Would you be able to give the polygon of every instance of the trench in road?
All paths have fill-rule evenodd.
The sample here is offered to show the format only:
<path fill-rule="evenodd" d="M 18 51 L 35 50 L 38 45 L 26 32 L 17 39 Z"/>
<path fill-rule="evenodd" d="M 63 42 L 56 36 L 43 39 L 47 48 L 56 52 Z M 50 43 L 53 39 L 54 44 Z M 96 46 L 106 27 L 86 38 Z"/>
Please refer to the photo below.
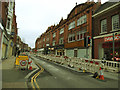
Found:
<path fill-rule="evenodd" d="M 34 60 L 42 66 L 45 70 L 46 71 L 42 73 L 37 77 L 37 81 L 38 83 L 41 87 L 42 88 L 50 88 L 48 87 L 57 88 L 61 87 L 64 88 L 84 88 L 88 87 L 97 88 L 117 88 L 118 86 L 118 81 L 112 80 L 109 79 L 107 82 L 102 82 L 95 79 L 88 75 L 90 74 L 86 73 L 81 73 L 71 72 L 71 71 L 56 65 L 44 60 L 42 60 L 39 58 L 34 57 Z M 48 74 L 50 73 L 51 75 Z"/>

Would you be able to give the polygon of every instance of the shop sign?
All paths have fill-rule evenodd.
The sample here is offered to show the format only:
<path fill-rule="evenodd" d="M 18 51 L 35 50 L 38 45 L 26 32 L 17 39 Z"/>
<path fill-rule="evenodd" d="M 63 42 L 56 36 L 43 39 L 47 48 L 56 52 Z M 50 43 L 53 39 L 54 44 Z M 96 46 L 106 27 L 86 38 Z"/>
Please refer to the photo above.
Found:
<path fill-rule="evenodd" d="M 108 36 L 110 37 L 105 37 L 104 39 L 104 43 L 105 42 L 113 41 L 113 36 Z M 114 39 L 115 40 L 120 40 L 120 34 L 118 35 L 116 35 Z"/>

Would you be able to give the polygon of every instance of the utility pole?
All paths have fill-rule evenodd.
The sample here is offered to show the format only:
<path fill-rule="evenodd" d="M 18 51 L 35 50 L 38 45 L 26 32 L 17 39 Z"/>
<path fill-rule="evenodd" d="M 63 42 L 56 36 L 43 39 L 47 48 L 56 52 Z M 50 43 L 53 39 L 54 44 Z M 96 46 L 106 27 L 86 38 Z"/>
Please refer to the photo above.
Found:
<path fill-rule="evenodd" d="M 115 54 L 115 48 L 114 37 L 115 36 L 113 32 L 113 60 L 114 62 Z"/>

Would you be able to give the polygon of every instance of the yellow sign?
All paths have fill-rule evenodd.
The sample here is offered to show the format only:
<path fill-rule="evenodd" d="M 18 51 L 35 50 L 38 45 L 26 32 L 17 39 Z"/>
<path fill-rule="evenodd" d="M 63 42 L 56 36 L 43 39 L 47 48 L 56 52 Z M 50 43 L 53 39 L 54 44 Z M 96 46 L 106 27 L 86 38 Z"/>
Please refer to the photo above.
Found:
<path fill-rule="evenodd" d="M 15 65 L 20 65 L 19 61 L 22 60 L 29 60 L 28 57 L 29 56 L 19 56 L 17 57 L 16 58 Z"/>

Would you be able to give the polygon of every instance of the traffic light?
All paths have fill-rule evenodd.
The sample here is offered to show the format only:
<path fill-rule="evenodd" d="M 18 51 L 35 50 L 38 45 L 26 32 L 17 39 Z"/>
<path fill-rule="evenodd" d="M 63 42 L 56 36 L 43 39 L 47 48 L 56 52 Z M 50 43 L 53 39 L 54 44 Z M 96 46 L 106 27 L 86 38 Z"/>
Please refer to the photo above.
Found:
<path fill-rule="evenodd" d="M 87 41 L 86 39 L 87 43 L 86 42 L 87 45 L 85 46 L 89 47 L 90 45 L 91 37 L 89 36 L 87 36 Z"/>
<path fill-rule="evenodd" d="M 88 36 L 84 39 L 84 46 L 86 47 L 90 47 L 91 43 L 91 38 L 92 37 Z"/>

